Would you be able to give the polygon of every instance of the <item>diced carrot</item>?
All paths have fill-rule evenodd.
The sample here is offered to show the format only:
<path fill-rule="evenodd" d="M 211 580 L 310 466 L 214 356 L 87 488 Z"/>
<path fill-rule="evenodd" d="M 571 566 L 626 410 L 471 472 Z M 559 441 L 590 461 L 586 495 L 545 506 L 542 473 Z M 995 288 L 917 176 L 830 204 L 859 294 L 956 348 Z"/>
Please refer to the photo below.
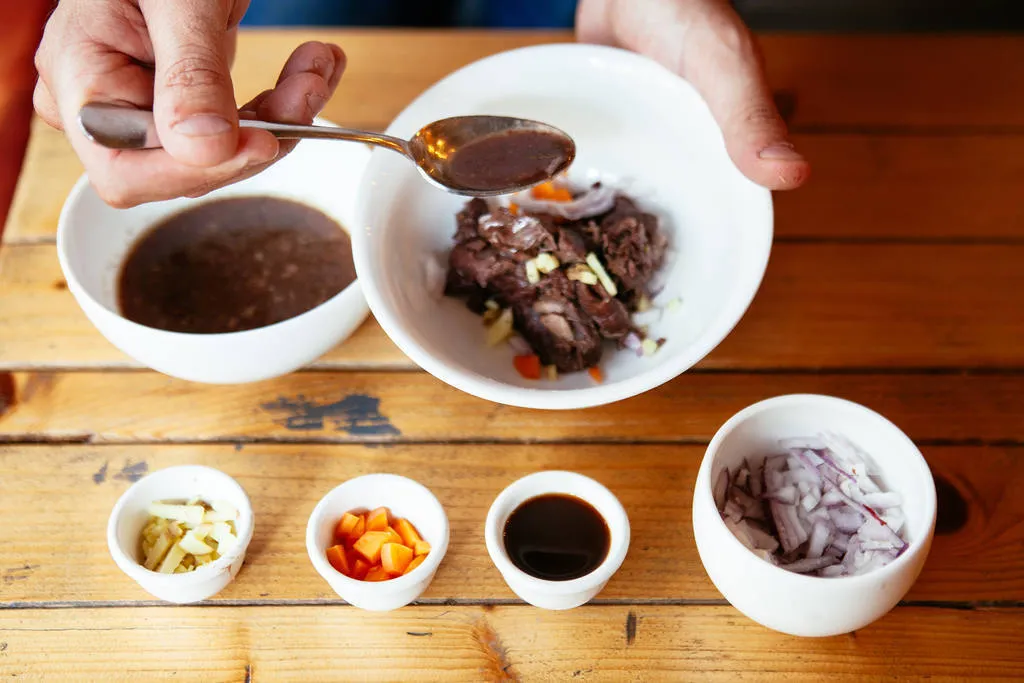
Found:
<path fill-rule="evenodd" d="M 423 540 L 421 540 L 416 543 L 415 544 L 413 549 L 416 556 L 421 556 L 425 555 L 429 553 L 431 548 L 429 543 Z"/>
<path fill-rule="evenodd" d="M 408 574 L 422 564 L 425 559 L 426 559 L 426 555 L 419 555 L 414 558 L 404 570 L 403 574 Z"/>
<path fill-rule="evenodd" d="M 519 207 L 516 203 L 512 202 L 510 202 L 508 208 L 510 212 L 514 215 L 518 215 L 519 213 Z"/>
<path fill-rule="evenodd" d="M 588 372 L 594 381 L 599 383 L 603 382 L 603 374 L 600 368 L 596 366 L 588 368 Z"/>
<path fill-rule="evenodd" d="M 557 187 L 551 182 L 546 182 L 534 187 L 531 191 L 531 196 L 536 199 L 550 201 L 560 201 L 565 202 L 572 201 L 573 197 L 570 191 L 563 187 Z"/>
<path fill-rule="evenodd" d="M 382 567 L 388 572 L 393 575 L 401 575 L 413 558 L 413 551 L 409 548 L 403 545 L 396 543 L 386 543 L 382 546 L 381 555 L 381 559 Z"/>
<path fill-rule="evenodd" d="M 530 380 L 539 380 L 541 375 L 541 366 L 539 357 L 536 355 L 520 355 L 514 357 L 514 366 L 521 376 Z"/>
<path fill-rule="evenodd" d="M 351 564 L 351 578 L 359 580 L 364 580 L 371 567 L 369 563 L 361 557 L 357 557 Z"/>
<path fill-rule="evenodd" d="M 347 544 L 351 547 L 366 531 L 366 519 L 365 514 L 357 515 L 357 520 L 346 540 Z"/>
<path fill-rule="evenodd" d="M 401 537 L 403 544 L 410 548 L 414 547 L 417 541 L 423 540 L 413 525 L 406 518 L 401 518 L 395 521 L 393 527 Z"/>
<path fill-rule="evenodd" d="M 360 518 L 352 513 L 346 512 L 339 521 L 335 528 L 334 537 L 335 543 L 341 544 L 348 539 Z"/>
<path fill-rule="evenodd" d="M 389 541 L 388 533 L 384 531 L 367 531 L 353 545 L 354 550 L 364 557 L 372 564 L 376 564 L 380 561 L 381 546 L 385 543 Z"/>
<path fill-rule="evenodd" d="M 387 507 L 381 507 L 374 510 L 368 515 L 366 525 L 366 531 L 384 531 L 389 525 L 389 515 Z"/>
<path fill-rule="evenodd" d="M 337 571 L 349 577 L 352 572 L 348 557 L 343 546 L 339 545 L 335 545 L 327 548 L 326 555 L 329 562 Z"/>
<path fill-rule="evenodd" d="M 389 526 L 384 530 L 388 535 L 388 540 L 385 542 L 391 543 L 395 543 L 405 545 L 405 544 L 400 534 L 396 532 L 393 528 Z"/>
<path fill-rule="evenodd" d="M 370 569 L 367 573 L 364 579 L 366 581 L 385 581 L 390 579 L 391 576 L 383 567 L 377 566 Z"/>

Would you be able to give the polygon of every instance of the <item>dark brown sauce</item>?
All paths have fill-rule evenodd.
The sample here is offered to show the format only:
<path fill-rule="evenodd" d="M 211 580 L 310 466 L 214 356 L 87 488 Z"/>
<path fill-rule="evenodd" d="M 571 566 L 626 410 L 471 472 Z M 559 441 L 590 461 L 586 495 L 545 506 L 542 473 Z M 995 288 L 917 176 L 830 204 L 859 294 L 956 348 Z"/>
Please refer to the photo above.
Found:
<path fill-rule="evenodd" d="M 505 523 L 504 532 L 505 549 L 514 565 L 531 576 L 547 580 L 562 581 L 582 577 L 596 569 L 607 557 L 610 546 L 610 531 L 603 517 L 593 506 L 578 497 L 562 494 L 549 494 L 530 498 L 514 510 Z"/>
<path fill-rule="evenodd" d="M 515 186 L 532 184 L 545 180 L 565 166 L 574 153 L 571 143 L 559 135 L 531 130 L 515 130 L 483 137 L 456 150 L 450 159 L 449 178 L 463 188 L 481 191 L 493 191 Z"/>
<path fill-rule="evenodd" d="M 288 200 L 256 196 L 211 201 L 171 216 L 142 235 L 134 244 L 121 269 L 118 288 L 119 308 L 125 317 L 139 324 L 170 331 L 201 334 L 234 332 L 262 327 L 300 315 L 336 295 L 356 279 L 349 236 L 335 221 L 314 208 Z"/>

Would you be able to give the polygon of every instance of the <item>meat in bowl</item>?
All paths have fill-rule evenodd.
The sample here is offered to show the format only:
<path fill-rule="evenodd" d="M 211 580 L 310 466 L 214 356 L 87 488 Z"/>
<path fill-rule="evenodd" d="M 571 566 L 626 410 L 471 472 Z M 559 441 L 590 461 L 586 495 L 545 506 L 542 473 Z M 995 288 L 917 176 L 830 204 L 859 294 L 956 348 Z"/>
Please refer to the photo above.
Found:
<path fill-rule="evenodd" d="M 546 183 L 507 201 L 470 200 L 458 215 L 454 246 L 449 255 L 445 294 L 465 300 L 470 309 L 483 315 L 488 326 L 488 342 L 493 345 L 508 340 L 516 350 L 516 368 L 528 380 L 587 370 L 598 380 L 606 341 L 641 354 L 653 354 L 664 340 L 647 339 L 646 331 L 632 316 L 651 307 L 652 284 L 665 256 L 668 242 L 656 216 L 641 209 L 631 197 L 599 184 L 578 193 L 563 185 Z"/>

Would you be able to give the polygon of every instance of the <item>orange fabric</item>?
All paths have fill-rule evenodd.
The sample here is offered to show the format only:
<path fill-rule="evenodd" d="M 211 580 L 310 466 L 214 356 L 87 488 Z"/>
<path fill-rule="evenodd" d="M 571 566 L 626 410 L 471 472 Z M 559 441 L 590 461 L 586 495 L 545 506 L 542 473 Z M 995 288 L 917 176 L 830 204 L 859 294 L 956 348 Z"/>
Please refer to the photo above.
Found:
<path fill-rule="evenodd" d="M 27 143 L 32 109 L 31 99 L 36 75 L 33 64 L 33 57 L 47 16 L 55 3 L 50 0 L 20 0 L 4 8 L 4 18 L 0 25 L 0 132 L 0 192 L 0 234 L 2 232 Z"/>

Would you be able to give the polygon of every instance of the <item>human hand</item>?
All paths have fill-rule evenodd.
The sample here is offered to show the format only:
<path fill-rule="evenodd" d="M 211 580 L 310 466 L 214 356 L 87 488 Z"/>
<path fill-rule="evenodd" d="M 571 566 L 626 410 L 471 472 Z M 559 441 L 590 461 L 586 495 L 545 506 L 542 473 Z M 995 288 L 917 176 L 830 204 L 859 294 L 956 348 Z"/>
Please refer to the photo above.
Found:
<path fill-rule="evenodd" d="M 40 76 L 34 95 L 35 110 L 49 125 L 63 129 L 86 169 L 93 187 L 104 201 L 118 208 L 182 196 L 196 196 L 256 174 L 295 146 L 278 142 L 270 132 L 237 127 L 239 117 L 309 125 L 332 95 L 345 68 L 345 55 L 338 46 L 311 41 L 297 48 L 284 66 L 276 85 L 237 110 L 229 69 L 233 58 L 237 24 L 248 8 L 247 0 L 61 0 L 48 22 L 35 60 Z M 77 113 L 85 102 L 115 103 L 153 110 L 163 150 L 110 151 L 87 140 L 77 125 Z"/>
<path fill-rule="evenodd" d="M 752 36 L 727 0 L 581 0 L 577 15 L 577 35 L 581 41 L 620 46 L 648 56 L 685 78 L 700 92 L 722 130 L 729 154 L 741 172 L 756 183 L 773 190 L 793 189 L 805 182 L 810 173 L 810 165 L 789 141 L 787 128 L 776 108 L 764 74 L 761 55 Z"/>

